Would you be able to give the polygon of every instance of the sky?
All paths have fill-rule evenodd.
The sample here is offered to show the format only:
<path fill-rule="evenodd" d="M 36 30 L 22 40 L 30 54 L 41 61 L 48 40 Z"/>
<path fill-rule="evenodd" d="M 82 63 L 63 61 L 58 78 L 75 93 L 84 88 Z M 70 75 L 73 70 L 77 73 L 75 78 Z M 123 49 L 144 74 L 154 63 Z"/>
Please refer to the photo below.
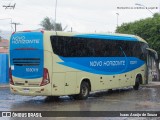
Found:
<path fill-rule="evenodd" d="M 123 23 L 133 22 L 133 21 L 147 18 L 148 17 L 152 17 L 153 15 L 152 13 L 160 12 L 160 0 L 57 0 L 56 18 L 56 22 L 61 23 L 63 28 L 68 27 L 64 30 L 66 31 L 70 31 L 71 29 L 76 32 L 115 32 L 115 30 L 117 26 L 117 17 L 118 19 L 118 26 L 119 26 Z M 55 6 L 56 0 L 0 0 L 0 30 L 3 31 L 9 31 L 13 32 L 14 30 L 14 25 L 10 25 L 12 19 L 12 22 L 20 23 L 20 25 L 17 25 L 17 31 L 29 30 L 33 30 L 37 29 L 42 28 L 39 24 L 46 16 L 51 18 L 55 21 Z M 14 5 L 12 4 L 16 3 L 15 9 L 6 9 L 2 6 L 4 5 L 10 5 L 8 4 Z M 134 5 L 137 3 L 143 5 L 149 9 L 135 8 L 137 7 L 141 7 L 143 6 Z"/>

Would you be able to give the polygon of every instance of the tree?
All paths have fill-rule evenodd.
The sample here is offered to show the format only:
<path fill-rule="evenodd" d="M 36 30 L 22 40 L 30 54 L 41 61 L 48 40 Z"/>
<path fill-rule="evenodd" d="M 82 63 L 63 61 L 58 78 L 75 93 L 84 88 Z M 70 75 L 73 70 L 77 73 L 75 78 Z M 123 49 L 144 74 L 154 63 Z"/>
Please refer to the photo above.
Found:
<path fill-rule="evenodd" d="M 160 14 L 156 13 L 155 13 L 152 18 L 141 19 L 141 20 L 129 23 L 123 23 L 121 26 L 117 27 L 116 32 L 120 33 L 131 34 L 137 35 L 141 37 L 147 41 L 150 47 L 154 49 L 158 52 L 159 60 L 156 60 L 156 68 L 158 73 L 157 80 L 159 80 L 160 70 L 158 69 L 160 57 Z"/>
<path fill-rule="evenodd" d="M 57 31 L 62 31 L 62 27 L 61 23 L 56 23 L 55 25 L 55 23 L 51 18 L 47 17 L 46 17 L 41 21 L 40 25 L 46 30 L 55 30 L 55 28 L 56 28 Z M 56 26 L 56 27 L 55 27 L 55 26 Z"/>
<path fill-rule="evenodd" d="M 0 35 L 0 43 L 2 39 L 2 38 Z M 1 34 L 1 29 L 0 32 Z"/>
<path fill-rule="evenodd" d="M 157 14 L 154 14 L 152 18 L 141 19 L 141 20 L 136 21 L 128 23 L 123 23 L 121 26 L 117 27 L 116 32 L 121 33 L 128 34 L 132 34 L 137 35 L 141 37 L 146 40 L 149 44 L 149 46 L 157 51 L 159 56 L 160 56 L 160 14 L 156 13 Z"/>

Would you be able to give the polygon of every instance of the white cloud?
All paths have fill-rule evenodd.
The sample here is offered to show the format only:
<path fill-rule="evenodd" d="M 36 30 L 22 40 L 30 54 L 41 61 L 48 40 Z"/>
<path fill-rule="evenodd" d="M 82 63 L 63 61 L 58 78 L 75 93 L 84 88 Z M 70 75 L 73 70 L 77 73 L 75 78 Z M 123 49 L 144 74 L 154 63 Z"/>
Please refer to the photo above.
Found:
<path fill-rule="evenodd" d="M 119 25 L 123 23 L 124 22 L 129 22 L 140 19 L 153 16 L 150 12 L 145 9 L 144 10 L 140 9 L 117 9 L 117 7 L 135 7 L 135 3 L 143 4 L 144 5 L 148 7 L 159 7 L 160 5 L 160 0 L 106 0 L 56 0 L 58 1 L 57 8 L 57 22 L 63 23 L 62 24 L 64 28 L 67 24 L 68 26 L 67 31 L 71 29 L 71 27 L 72 27 L 74 31 L 83 32 L 95 32 L 93 31 L 102 32 L 106 32 L 111 31 L 112 33 L 116 29 L 117 19 L 116 13 L 118 12 L 119 14 Z M 0 7 L 0 19 L 4 18 L 12 18 L 13 22 L 17 22 L 22 24 L 18 26 L 17 27 L 18 30 L 35 29 L 40 28 L 39 24 L 43 19 L 45 16 L 52 17 L 54 20 L 55 12 L 55 0 L 3 0 L 0 2 L 0 6 L 6 5 L 10 3 L 12 4 L 16 3 L 16 6 L 14 10 L 5 10 L 4 7 Z M 0 29 L 3 30 L 7 30 L 5 29 L 11 30 L 10 23 L 9 19 L 6 19 L 5 23 L 4 24 L 4 20 L 0 20 Z M 153 9 L 152 12 L 154 13 L 160 11 L 157 9 Z"/>

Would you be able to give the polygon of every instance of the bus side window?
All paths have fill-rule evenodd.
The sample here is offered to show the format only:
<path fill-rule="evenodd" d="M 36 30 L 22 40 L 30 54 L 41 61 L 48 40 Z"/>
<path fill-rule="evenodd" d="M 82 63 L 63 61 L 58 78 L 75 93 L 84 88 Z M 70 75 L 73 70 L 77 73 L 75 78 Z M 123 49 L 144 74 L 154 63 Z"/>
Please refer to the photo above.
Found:
<path fill-rule="evenodd" d="M 107 44 L 105 44 L 104 51 L 104 56 L 107 57 L 109 56 L 109 45 Z"/>
<path fill-rule="evenodd" d="M 134 44 L 133 51 L 134 51 L 133 56 L 138 57 L 136 58 L 142 59 L 141 56 L 143 54 L 141 48 L 140 43 L 135 42 L 137 43 Z"/>
<path fill-rule="evenodd" d="M 88 56 L 95 56 L 94 41 L 92 38 L 91 40 L 87 40 L 87 44 L 86 45 L 88 49 L 88 50 L 87 53 L 88 51 Z"/>
<path fill-rule="evenodd" d="M 141 55 L 141 59 L 144 60 L 148 59 L 147 58 L 147 52 L 149 52 L 145 49 L 149 47 L 148 46 L 146 43 L 142 43 L 140 44 L 142 53 Z"/>

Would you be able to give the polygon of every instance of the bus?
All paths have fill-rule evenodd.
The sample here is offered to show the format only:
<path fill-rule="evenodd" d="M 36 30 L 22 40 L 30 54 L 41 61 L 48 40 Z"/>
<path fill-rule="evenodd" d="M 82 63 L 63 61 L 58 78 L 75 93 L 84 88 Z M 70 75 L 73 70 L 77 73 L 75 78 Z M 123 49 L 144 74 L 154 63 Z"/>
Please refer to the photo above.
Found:
<path fill-rule="evenodd" d="M 87 99 L 90 92 L 97 91 L 114 89 L 126 87 L 131 86 L 136 90 L 138 90 L 140 84 L 147 84 L 149 77 L 149 66 L 152 58 L 157 59 L 157 53 L 149 47 L 146 41 L 139 37 L 134 35 L 118 34 L 94 33 L 76 33 L 72 32 L 52 31 L 25 31 L 13 33 L 10 39 L 10 45 L 9 49 L 10 55 L 10 65 L 9 69 L 10 87 L 11 93 L 29 96 L 64 96 L 66 95 L 74 97 L 76 99 Z"/>

